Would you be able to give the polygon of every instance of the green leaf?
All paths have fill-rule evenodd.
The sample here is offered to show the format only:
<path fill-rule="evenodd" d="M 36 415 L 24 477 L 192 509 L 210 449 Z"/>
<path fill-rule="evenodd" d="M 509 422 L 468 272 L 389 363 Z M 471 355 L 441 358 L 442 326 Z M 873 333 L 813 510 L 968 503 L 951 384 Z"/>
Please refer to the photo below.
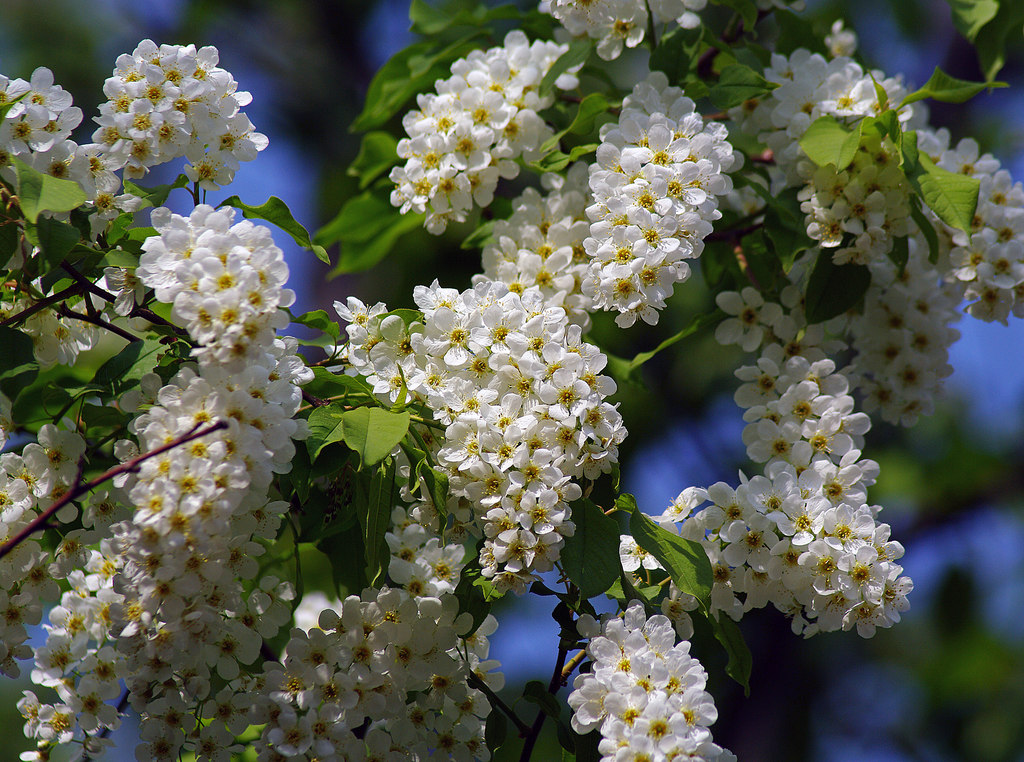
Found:
<path fill-rule="evenodd" d="M 975 37 L 974 42 L 982 71 L 988 81 L 992 81 L 1002 68 L 1005 62 L 1005 49 L 1009 35 L 1013 34 L 1019 43 L 1024 25 L 1024 4 L 1016 0 L 1003 0 L 995 17 L 981 28 Z"/>
<path fill-rule="evenodd" d="M 738 624 L 722 612 L 718 617 L 711 617 L 710 619 L 715 636 L 727 653 L 728 659 L 725 672 L 744 688 L 745 695 L 749 697 L 750 693 L 750 687 L 749 682 L 752 669 L 752 657 Z"/>
<path fill-rule="evenodd" d="M 28 335 L 14 327 L 0 327 L 0 344 L 3 354 L 3 369 L 0 373 L 0 389 L 12 401 L 35 380 L 38 370 L 38 365 L 34 356 L 33 342 Z"/>
<path fill-rule="evenodd" d="M 680 590 L 696 597 L 706 612 L 709 608 L 713 579 L 711 564 L 706 552 L 700 543 L 680 537 L 665 529 L 641 512 L 635 503 L 630 516 L 630 530 L 638 545 L 653 556 L 667 570 L 673 581 Z"/>
<path fill-rule="evenodd" d="M 862 144 L 865 137 L 873 132 L 882 137 L 888 136 L 899 149 L 902 145 L 902 131 L 896 110 L 887 109 L 876 117 L 866 117 L 862 119 L 859 129 Z"/>
<path fill-rule="evenodd" d="M 363 530 L 364 552 L 369 584 L 373 585 L 386 569 L 389 556 L 385 539 L 385 535 L 390 523 L 390 516 L 397 499 L 398 486 L 396 480 L 396 466 L 393 458 L 388 458 L 373 471 L 368 490 L 365 509 L 360 508 L 358 512 L 360 523 Z"/>
<path fill-rule="evenodd" d="M 241 210 L 245 218 L 252 219 L 260 219 L 271 223 L 290 235 L 298 245 L 313 252 L 316 257 L 326 264 L 330 265 L 330 259 L 326 251 L 322 246 L 312 242 L 308 233 L 303 226 L 296 221 L 286 203 L 275 196 L 271 196 L 265 203 L 259 206 L 251 206 L 244 203 L 236 196 L 231 196 L 217 206 L 232 206 Z"/>
<path fill-rule="evenodd" d="M 364 131 L 384 124 L 416 94 L 430 90 L 436 79 L 448 76 L 453 61 L 466 55 L 476 47 L 474 40 L 485 32 L 481 28 L 476 28 L 438 51 L 437 42 L 429 40 L 412 44 L 391 57 L 376 74 L 369 86 L 363 110 L 350 127 L 351 131 Z"/>
<path fill-rule="evenodd" d="M 141 341 L 132 342 L 100 366 L 93 379 L 93 383 L 116 396 L 137 385 L 142 377 L 156 368 L 161 354 L 167 350 L 166 346 L 156 339 L 148 338 Z"/>
<path fill-rule="evenodd" d="M 709 96 L 713 104 L 720 109 L 727 109 L 741 104 L 748 100 L 762 96 L 770 92 L 778 86 L 773 83 L 768 82 L 760 73 L 749 67 L 742 64 L 730 64 L 723 69 L 718 82 L 710 88 Z"/>
<path fill-rule="evenodd" d="M 572 504 L 572 519 L 576 526 L 575 534 L 565 538 L 565 543 L 560 556 L 564 571 L 569 578 L 580 590 L 582 598 L 588 599 L 604 592 L 618 579 L 621 569 L 619 554 L 620 534 L 618 524 L 589 499 L 584 498 Z"/>
<path fill-rule="evenodd" d="M 309 417 L 310 435 L 305 444 L 314 461 L 325 446 L 334 442 L 342 441 L 360 456 L 361 469 L 371 466 L 382 460 L 394 449 L 407 433 L 410 419 L 409 412 L 395 413 L 382 408 L 365 406 L 345 411 L 344 403 L 335 403 L 314 409 Z"/>
<path fill-rule="evenodd" d="M 540 150 L 542 154 L 546 154 L 557 147 L 561 139 L 568 133 L 579 134 L 587 134 L 594 130 L 596 120 L 600 115 L 608 112 L 610 104 L 602 93 L 591 93 L 581 100 L 571 124 L 563 130 L 553 135 L 541 145 Z"/>
<path fill-rule="evenodd" d="M 939 253 L 939 242 L 937 233 L 931 222 L 922 211 L 917 203 L 911 203 L 911 216 L 925 238 L 929 248 L 929 261 L 933 264 L 937 264 Z"/>
<path fill-rule="evenodd" d="M 576 161 L 586 155 L 595 152 L 599 144 L 593 143 L 574 147 L 568 155 L 560 151 L 553 151 L 537 161 L 533 162 L 529 165 L 539 172 L 558 172 L 564 169 L 571 163 Z"/>
<path fill-rule="evenodd" d="M 468 549 L 466 554 L 473 556 L 463 568 L 459 582 L 453 594 L 459 602 L 459 611 L 469 613 L 473 619 L 469 631 L 459 633 L 460 637 L 468 637 L 475 633 L 490 612 L 492 598 L 489 592 L 493 590 L 488 579 L 482 576 L 476 550 Z"/>
<path fill-rule="evenodd" d="M 807 21 L 804 15 L 795 13 L 789 10 L 775 7 L 772 16 L 779 28 L 779 33 L 775 45 L 775 49 L 778 53 L 789 56 L 798 48 L 807 48 L 810 52 L 827 55 L 828 51 L 824 43 L 824 35 L 817 33 L 812 24 Z"/>
<path fill-rule="evenodd" d="M 837 121 L 834 117 L 827 115 L 821 117 L 811 124 L 800 139 L 799 144 L 810 159 L 819 166 L 834 165 L 838 171 L 842 171 L 852 162 L 860 143 L 860 133 L 849 129 Z"/>
<path fill-rule="evenodd" d="M 317 547 L 330 559 L 333 581 L 341 597 L 351 594 L 359 595 L 368 584 L 365 559 L 364 532 L 362 525 L 357 522 L 341 531 L 324 536 L 317 543 Z"/>
<path fill-rule="evenodd" d="M 965 102 L 984 90 L 994 88 L 1007 87 L 1007 82 L 974 82 L 955 78 L 947 74 L 936 66 L 933 73 L 926 84 L 916 91 L 907 95 L 902 101 L 901 106 L 929 98 L 942 102 L 959 103 Z"/>
<path fill-rule="evenodd" d="M 323 367 L 319 366 L 312 368 L 314 379 L 303 387 L 303 391 L 317 397 L 323 398 L 344 395 L 350 395 L 358 397 L 367 397 L 371 395 L 372 389 L 364 379 L 358 376 L 350 376 L 342 374 L 335 374 Z"/>
<path fill-rule="evenodd" d="M 682 82 L 695 64 L 702 37 L 702 31 L 700 27 L 690 30 L 677 28 L 664 35 L 650 57 L 650 69 L 664 72 L 672 83 Z"/>
<path fill-rule="evenodd" d="M 975 178 L 951 172 L 935 165 L 929 156 L 918 151 L 916 133 L 909 132 L 904 135 L 902 150 L 902 168 L 909 182 L 925 204 L 946 224 L 970 234 L 978 200 L 980 182 Z"/>
<path fill-rule="evenodd" d="M 163 206 L 172 190 L 180 188 L 187 187 L 190 181 L 186 175 L 180 174 L 173 183 L 149 187 L 140 186 L 129 180 L 124 181 L 125 192 L 139 197 L 145 200 L 149 206 L 158 207 Z"/>
<path fill-rule="evenodd" d="M 0 218 L 0 269 L 4 269 L 17 249 L 20 239 L 20 230 L 14 220 Z"/>
<path fill-rule="evenodd" d="M 816 323 L 825 321 L 845 312 L 857 304 L 863 296 L 871 282 L 870 272 L 866 266 L 853 264 L 835 265 L 832 259 L 832 251 L 823 248 L 819 254 L 809 278 L 805 300 L 805 312 L 808 323 Z"/>
<path fill-rule="evenodd" d="M 487 749 L 493 753 L 504 743 L 507 737 L 507 730 L 508 722 L 502 710 L 494 706 L 487 717 L 484 732 L 484 738 Z"/>
<path fill-rule="evenodd" d="M 756 23 L 758 16 L 758 9 L 756 4 L 751 0 L 712 0 L 716 5 L 720 5 L 732 8 L 741 15 L 745 25 L 746 31 L 752 31 Z"/>
<path fill-rule="evenodd" d="M 945 0 L 951 7 L 954 24 L 961 34 L 973 43 L 982 29 L 994 19 L 999 10 L 999 0 Z"/>
<path fill-rule="evenodd" d="M 491 9 L 473 0 L 449 0 L 439 7 L 435 7 L 421 0 L 413 0 L 410 7 L 411 31 L 425 35 L 436 35 L 454 26 L 465 25 L 478 27 L 489 21 L 499 19 L 519 19 L 522 13 L 513 5 L 506 5 Z"/>
<path fill-rule="evenodd" d="M 543 713 L 557 721 L 559 718 L 561 710 L 561 705 L 554 695 L 550 693 L 540 681 L 536 680 L 531 680 L 525 685 L 522 698 L 538 706 Z"/>
<path fill-rule="evenodd" d="M 545 95 L 550 92 L 555 85 L 556 80 L 569 69 L 584 65 L 590 56 L 594 47 L 593 42 L 587 35 L 572 40 L 569 44 L 568 50 L 557 59 L 546 73 L 540 83 L 538 90 L 541 95 Z"/>
<path fill-rule="evenodd" d="M 48 217 L 41 217 L 35 224 L 27 223 L 25 227 L 26 238 L 41 249 L 44 260 L 52 267 L 58 266 L 68 255 L 80 239 L 80 232 L 73 225 Z"/>
<path fill-rule="evenodd" d="M 85 203 L 88 199 L 83 189 L 74 181 L 56 178 L 37 170 L 16 157 L 12 157 L 11 162 L 15 168 L 16 178 L 16 188 L 20 206 L 26 218 L 33 223 L 37 222 L 40 213 L 47 211 L 59 213 L 71 211 Z"/>
<path fill-rule="evenodd" d="M 492 240 L 495 221 L 491 220 L 483 223 L 478 226 L 475 231 L 464 239 L 460 245 L 460 249 L 481 249 L 487 245 Z"/>
<path fill-rule="evenodd" d="M 887 253 L 890 259 L 899 269 L 901 276 L 905 269 L 906 265 L 909 259 L 909 239 L 905 236 L 901 236 L 894 239 L 892 249 Z"/>
<path fill-rule="evenodd" d="M 397 152 L 397 141 L 390 133 L 382 131 L 373 131 L 363 136 L 359 152 L 355 159 L 348 169 L 346 174 L 359 178 L 359 189 L 363 190 L 383 173 L 400 161 Z"/>
<path fill-rule="evenodd" d="M 302 314 L 298 316 L 292 316 L 291 322 L 309 327 L 310 328 L 321 331 L 334 339 L 340 339 L 341 329 L 338 323 L 332 320 L 329 314 L 324 310 L 314 310 Z"/>
<path fill-rule="evenodd" d="M 371 268 L 389 254 L 397 240 L 404 234 L 423 225 L 423 215 L 411 214 L 403 215 L 376 191 L 370 190 L 348 200 L 334 218 L 314 234 L 314 241 L 323 247 L 340 241 L 340 256 L 330 276 L 361 271 Z"/>
<path fill-rule="evenodd" d="M 695 316 L 687 326 L 672 336 L 662 341 L 655 349 L 636 354 L 629 364 L 629 370 L 634 371 L 666 348 L 693 334 L 706 326 L 716 324 L 726 317 L 722 311 L 717 309 L 713 311 Z"/>
<path fill-rule="evenodd" d="M 449 480 L 447 474 L 429 464 L 424 457 L 417 465 L 417 475 L 422 478 L 435 508 L 442 517 L 447 515 L 447 503 L 449 491 Z"/>

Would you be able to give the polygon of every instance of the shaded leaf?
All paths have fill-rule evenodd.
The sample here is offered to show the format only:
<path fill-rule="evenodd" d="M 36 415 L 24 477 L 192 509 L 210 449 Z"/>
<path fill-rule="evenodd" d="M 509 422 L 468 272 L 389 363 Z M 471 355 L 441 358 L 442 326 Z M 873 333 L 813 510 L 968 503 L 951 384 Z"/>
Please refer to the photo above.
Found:
<path fill-rule="evenodd" d="M 942 102 L 961 103 L 968 100 L 984 90 L 1007 86 L 1006 82 L 973 82 L 952 77 L 936 66 L 933 73 L 927 82 L 919 89 L 907 95 L 902 102 L 900 106 L 929 98 Z"/>
<path fill-rule="evenodd" d="M 140 197 L 147 203 L 142 206 L 160 207 L 165 205 L 171 191 L 175 189 L 186 187 L 190 181 L 186 175 L 180 174 L 173 183 L 147 187 L 141 186 L 128 179 L 124 180 L 125 192 Z"/>
<path fill-rule="evenodd" d="M 621 571 L 619 555 L 620 534 L 618 524 L 589 499 L 584 498 L 572 504 L 572 519 L 576 526 L 575 534 L 565 538 L 565 544 L 561 552 L 561 562 L 568 577 L 580 590 L 582 598 L 587 599 L 605 592 L 618 578 Z"/>
<path fill-rule="evenodd" d="M 825 248 L 819 254 L 809 278 L 805 300 L 805 312 L 808 323 L 816 323 L 825 321 L 845 312 L 857 304 L 863 296 L 871 282 L 870 272 L 866 266 L 853 264 L 835 265 L 832 259 L 832 252 Z"/>
<path fill-rule="evenodd" d="M 397 141 L 390 133 L 382 131 L 373 131 L 363 136 L 359 152 L 347 171 L 348 175 L 358 177 L 360 190 L 364 189 L 377 178 L 400 160 L 397 151 Z"/>
<path fill-rule="evenodd" d="M 371 477 L 365 506 L 357 506 L 360 523 L 363 530 L 364 552 L 367 579 L 370 585 L 374 585 L 380 576 L 387 571 L 388 550 L 385 540 L 385 535 L 390 523 L 390 516 L 398 496 L 398 486 L 396 480 L 396 466 L 393 458 L 389 458 L 374 469 Z"/>
<path fill-rule="evenodd" d="M 17 194 L 22 212 L 30 222 L 36 223 L 41 212 L 48 211 L 60 213 L 70 211 L 86 203 L 87 197 L 83 189 L 74 181 L 56 178 L 35 169 L 16 157 L 11 157 L 11 163 L 15 168 Z"/>
<path fill-rule="evenodd" d="M 750 99 L 759 97 L 772 91 L 777 85 L 769 82 L 758 72 L 748 66 L 741 64 L 730 64 L 723 69 L 718 82 L 710 88 L 709 97 L 717 108 L 726 109 L 739 105 Z"/>
<path fill-rule="evenodd" d="M 749 697 L 750 693 L 750 687 L 749 682 L 752 669 L 752 656 L 739 627 L 737 623 L 721 612 L 719 616 L 710 618 L 714 635 L 726 651 L 728 658 L 725 672 L 744 688 L 745 695 Z"/>
<path fill-rule="evenodd" d="M 27 238 L 41 249 L 44 260 L 51 266 L 55 267 L 68 256 L 81 237 L 78 229 L 67 223 L 48 217 L 41 217 L 34 225 L 26 222 L 25 233 Z"/>

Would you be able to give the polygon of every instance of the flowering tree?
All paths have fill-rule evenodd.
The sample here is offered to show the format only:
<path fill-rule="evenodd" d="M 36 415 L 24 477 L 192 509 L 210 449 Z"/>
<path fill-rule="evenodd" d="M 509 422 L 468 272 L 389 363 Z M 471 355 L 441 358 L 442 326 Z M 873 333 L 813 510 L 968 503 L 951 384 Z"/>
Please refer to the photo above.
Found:
<path fill-rule="evenodd" d="M 703 628 L 726 650 L 728 675 L 747 686 L 752 662 L 737 623 L 747 611 L 773 604 L 802 636 L 843 629 L 867 637 L 900 621 L 913 585 L 898 562 L 904 550 L 867 496 L 880 467 L 861 453 L 872 415 L 907 427 L 929 412 L 945 378 L 962 302 L 973 319 L 1006 321 L 1024 306 L 1024 189 L 974 142 L 928 127 L 926 99 L 960 102 L 996 85 L 1006 27 L 1021 19 L 1014 2 L 955 3 L 953 18 L 978 48 L 987 82 L 959 81 L 939 70 L 920 88 L 856 63 L 856 37 L 837 24 L 823 40 L 784 2 L 721 0 L 723 16 L 696 0 L 546 0 L 528 12 L 458 0 L 441 8 L 414 0 L 409 15 L 424 39 L 394 56 L 374 79 L 356 127 L 368 131 L 352 170 L 366 190 L 312 237 L 276 196 L 257 206 L 233 196 L 216 208 L 203 202 L 268 144 L 242 110 L 250 101 L 212 49 L 144 42 L 118 58 L 89 144 L 70 139 L 84 116 L 44 67 L 25 80 L 0 77 L 0 261 L 3 265 L 0 455 L 0 671 L 16 676 L 25 665 L 37 687 L 18 702 L 39 761 L 61 746 L 96 758 L 130 706 L 141 718 L 139 759 L 222 759 L 253 751 L 259 759 L 481 759 L 514 742 L 528 760 L 544 723 L 554 722 L 567 759 L 734 759 L 710 735 L 717 713 L 691 636 Z M 627 430 L 615 397 L 644 363 L 694 332 L 711 330 L 721 345 L 738 345 L 750 359 L 736 371 L 750 469 L 734 484 L 686 485 L 663 512 L 649 517 L 619 485 L 618 450 Z M 287 267 L 265 223 L 279 227 L 321 260 L 340 241 L 339 268 L 367 267 L 385 258 L 399 231 L 423 224 L 432 234 L 462 224 L 483 262 L 469 289 L 421 284 L 400 309 L 349 298 L 327 310 L 293 314 Z M 525 686 L 530 717 L 497 696 L 504 680 L 487 651 L 495 599 L 528 593 L 551 597 L 561 630 L 550 681 Z M 619 330 L 659 322 L 660 309 L 694 275 L 714 291 L 717 309 L 631 359 L 602 350 L 591 328 L 608 311 Z M 306 590 L 301 550 L 313 544 L 330 558 L 334 596 Z M 640 44 L 650 48 L 648 71 L 629 87 L 617 86 L 611 61 Z M 183 175 L 166 186 L 139 185 L 152 167 L 185 158 Z M 84 377 L 73 370 L 79 353 L 102 342 L 110 358 Z M 495 193 L 525 170 L 537 178 L 509 202 Z M 319 333 L 301 355 L 291 323 Z M 187 216 L 164 208 L 171 192 L 191 199 Z M 30 648 L 27 631 L 45 617 L 45 644 Z M 403 138 L 379 128 L 402 113 Z"/>

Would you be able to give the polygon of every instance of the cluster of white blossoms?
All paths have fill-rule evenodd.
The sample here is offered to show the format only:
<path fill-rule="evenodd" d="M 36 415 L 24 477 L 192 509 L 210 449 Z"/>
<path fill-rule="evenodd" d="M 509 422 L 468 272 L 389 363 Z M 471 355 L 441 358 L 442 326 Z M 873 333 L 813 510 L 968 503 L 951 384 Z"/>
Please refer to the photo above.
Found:
<path fill-rule="evenodd" d="M 790 285 L 782 294 L 787 308 L 763 301 L 754 289 L 719 294 L 719 305 L 734 316 L 721 324 L 715 336 L 723 343 L 738 343 L 748 352 L 762 347 L 755 365 L 742 366 L 735 373 L 742 382 L 734 397 L 747 423 L 742 437 L 751 461 L 764 464 L 764 473 L 742 481 L 736 490 L 721 482 L 705 490 L 691 488 L 683 492 L 659 519 L 668 526 L 680 522 L 682 535 L 703 543 L 714 566 L 713 608 L 739 620 L 744 611 L 771 603 L 792 618 L 794 632 L 806 634 L 856 627 L 861 636 L 870 637 L 877 627 L 888 627 L 899 620 L 913 584 L 895 561 L 903 555 L 902 546 L 889 540 L 890 527 L 876 520 L 881 507 L 866 504 L 866 489 L 875 482 L 879 465 L 860 456 L 864 435 L 871 426 L 867 414 L 855 411 L 850 381 L 825 354 L 837 349 L 837 342 L 827 341 L 821 325 L 806 326 L 798 302 L 800 291 Z M 712 505 L 689 514 L 707 500 Z"/>
<path fill-rule="evenodd" d="M 538 158 L 538 149 L 554 133 L 537 112 L 554 104 L 554 94 L 541 94 L 538 87 L 551 66 L 568 48 L 546 40 L 531 43 L 523 32 L 516 30 L 506 36 L 503 46 L 474 52 L 451 65 L 452 77 L 436 82 L 436 93 L 418 95 L 418 109 L 407 113 L 402 122 L 408 136 L 398 143 L 398 155 L 407 162 L 391 171 L 390 178 L 396 185 L 390 201 L 404 212 L 426 213 L 426 228 L 433 233 L 441 233 L 450 222 L 462 222 L 473 205 L 489 206 L 499 179 L 516 177 L 520 168 L 515 160 L 521 156 L 527 161 Z M 571 72 L 560 75 L 554 85 L 560 89 L 573 89 L 579 82 Z"/>
<path fill-rule="evenodd" d="M 950 277 L 959 284 L 970 303 L 966 309 L 970 315 L 986 321 L 997 320 L 1005 324 L 1009 315 L 1024 317 L 1024 187 L 1009 174 L 991 154 L 981 155 L 976 141 L 969 138 L 961 140 L 953 149 L 947 129 L 935 131 L 920 131 L 918 148 L 929 155 L 940 168 L 980 180 L 978 203 L 969 236 L 962 231 L 947 229 L 952 245 L 950 252 Z"/>
<path fill-rule="evenodd" d="M 256 699 L 249 715 L 249 723 L 264 726 L 257 744 L 261 759 L 372 759 L 405 760 L 450 759 L 468 762 L 490 758 L 484 740 L 484 721 L 491 708 L 483 692 L 467 685 L 471 674 L 495 691 L 503 686 L 502 674 L 490 672 L 497 664 L 488 660 L 488 636 L 497 625 L 490 614 L 473 634 L 470 614 L 459 614 L 457 600 L 451 595 L 411 597 L 403 589 L 369 588 L 338 603 L 316 596 L 296 612 L 297 620 L 310 620 L 312 604 L 322 605 L 315 628 L 293 630 L 280 662 L 266 662 L 263 674 L 251 680 L 249 687 Z"/>
<path fill-rule="evenodd" d="M 591 638 L 586 651 L 592 662 L 592 671 L 579 673 L 567 702 L 573 710 L 571 725 L 581 735 L 598 728 L 602 737 L 599 746 L 602 762 L 622 760 L 659 760 L 682 759 L 726 762 L 737 758 L 713 742 L 710 728 L 719 716 L 711 696 L 706 690 L 707 674 L 700 662 L 689 654 L 690 642 L 683 640 L 677 644 L 672 623 L 663 615 L 647 616 L 642 604 L 634 600 L 621 617 L 610 618 L 601 625 L 588 615 L 581 616 L 577 626 L 582 636 Z"/>
<path fill-rule="evenodd" d="M 590 186 L 594 199 L 587 212 L 592 224 L 584 245 L 591 262 L 582 290 L 598 309 L 618 310 L 617 325 L 630 327 L 638 317 L 653 325 L 677 283 L 688 279 L 691 270 L 686 260 L 697 258 L 703 252 L 703 240 L 712 230 L 711 222 L 719 218 L 718 198 L 732 190 L 731 178 L 723 173 L 738 168 L 739 158 L 728 142 L 726 128 L 718 122 L 706 123 L 680 88 L 670 87 L 664 73 L 652 72 L 624 101 L 618 123 L 603 126 L 595 164 L 591 166 Z"/>
<path fill-rule="evenodd" d="M 541 195 L 536 189 L 528 188 L 512 202 L 513 211 L 508 219 L 495 221 L 491 243 L 483 247 L 483 273 L 475 276 L 472 282 L 501 281 L 518 294 L 535 285 L 549 306 L 560 306 L 565 310 L 569 321 L 586 330 L 591 326 L 589 312 L 593 309 L 592 300 L 580 291 L 588 270 L 589 261 L 583 243 L 590 230 L 585 211 L 591 202 L 587 164 L 580 162 L 570 166 L 565 178 L 551 173 L 542 176 L 541 183 L 547 194 Z"/>
<path fill-rule="evenodd" d="M 44 67 L 38 67 L 28 81 L 18 78 L 12 80 L 0 74 L 0 110 L 8 109 L 0 124 L 0 176 L 10 182 L 16 176 L 10 160 L 17 157 L 39 170 L 60 177 L 72 176 L 72 166 L 80 171 L 85 162 L 76 143 L 68 139 L 75 128 L 82 122 L 82 110 L 72 105 L 72 95 L 55 83 L 52 72 Z"/>
<path fill-rule="evenodd" d="M 272 341 L 276 331 L 288 325 L 287 313 L 278 308 L 291 306 L 295 292 L 283 287 L 289 274 L 281 250 L 274 244 L 270 229 L 247 220 L 234 223 L 235 210 L 229 207 L 218 209 L 202 204 L 195 207 L 189 217 L 173 214 L 165 207 L 153 211 L 152 224 L 158 234 L 146 239 L 135 277 L 145 286 L 154 289 L 157 300 L 173 305 L 172 318 L 184 325 L 198 344 L 192 354 L 202 360 L 241 367 L 260 355 Z"/>
<path fill-rule="evenodd" d="M 99 334 L 95 327 L 86 322 L 64 316 L 51 309 L 39 309 L 32 311 L 38 300 L 21 293 L 9 301 L 0 301 L 0 322 L 27 312 L 27 316 L 17 322 L 17 329 L 32 339 L 34 359 L 44 368 L 56 365 L 73 365 L 80 353 L 93 347 Z M 32 283 L 37 292 L 43 286 L 40 278 Z M 43 297 L 52 296 L 54 292 L 51 288 Z"/>
<path fill-rule="evenodd" d="M 408 508 L 398 504 L 392 510 L 390 531 L 386 532 L 385 537 L 391 556 L 387 570 L 388 576 L 414 598 L 425 596 L 438 597 L 454 593 L 466 561 L 466 548 L 459 542 L 442 543 L 439 513 L 432 504 L 413 501 L 409 495 L 412 505 Z M 449 530 L 444 532 L 447 539 L 461 539 L 462 532 Z M 453 512 L 459 513 L 457 501 Z"/>
<path fill-rule="evenodd" d="M 267 138 L 254 130 L 253 124 L 240 109 L 251 101 L 250 93 L 237 91 L 237 83 L 229 72 L 218 66 L 219 54 L 211 45 L 197 50 L 194 45 L 157 45 L 149 39 L 142 41 L 132 53 L 119 56 L 112 76 L 106 80 L 103 90 L 108 100 L 101 104 L 93 139 L 101 148 L 97 156 L 109 171 L 124 168 L 127 177 L 142 177 L 154 166 L 185 155 L 188 160 L 184 173 L 204 189 L 215 190 L 230 183 L 241 161 L 250 161 L 269 144 Z"/>
<path fill-rule="evenodd" d="M 437 285 L 416 287 L 413 298 L 424 314 L 423 323 L 406 324 L 399 315 L 386 315 L 382 304 L 369 309 L 354 298 L 335 307 L 348 323 L 347 361 L 373 385 L 375 391 L 394 403 L 405 388 L 412 397 L 424 403 L 447 429 L 435 460 L 450 473 L 450 494 L 467 502 L 479 532 L 487 538 L 479 557 L 485 573 L 500 590 L 523 591 L 539 572 L 551 570 L 566 536 L 574 531 L 569 503 L 581 496 L 580 477 L 595 478 L 617 461 L 617 447 L 626 435 L 617 409 L 605 399 L 615 391 L 614 381 L 601 374 L 608 359 L 595 347 L 583 341 L 580 326 L 568 324 L 563 308 L 549 306 L 535 286 L 516 294 L 501 282 L 482 282 L 462 293 Z"/>
<path fill-rule="evenodd" d="M 0 455 L 0 547 L 8 543 L 75 484 L 79 463 L 86 449 L 85 440 L 73 430 L 46 423 L 39 431 L 35 441 L 25 445 L 20 454 L 11 452 Z M 21 670 L 15 660 L 30 658 L 33 652 L 26 642 L 28 638 L 27 626 L 39 625 L 42 612 L 41 601 L 57 599 L 59 593 L 55 579 L 67 576 L 56 563 L 50 563 L 51 554 L 43 549 L 38 541 L 30 538 L 22 542 L 0 560 L 0 674 L 17 677 Z M 73 521 L 77 512 L 74 506 L 68 506 L 57 513 L 61 520 Z M 0 418 L 7 419 L 11 407 L 0 404 Z M 76 539 L 69 536 L 68 549 Z"/>
<path fill-rule="evenodd" d="M 633 48 L 642 43 L 650 22 L 657 24 L 675 23 L 684 28 L 695 28 L 701 23 L 696 13 L 706 7 L 706 0 L 599 0 L 540 0 L 539 10 L 555 17 L 571 35 L 578 37 L 584 34 L 597 41 L 596 51 L 603 60 L 614 60 L 622 53 L 623 46 Z"/>

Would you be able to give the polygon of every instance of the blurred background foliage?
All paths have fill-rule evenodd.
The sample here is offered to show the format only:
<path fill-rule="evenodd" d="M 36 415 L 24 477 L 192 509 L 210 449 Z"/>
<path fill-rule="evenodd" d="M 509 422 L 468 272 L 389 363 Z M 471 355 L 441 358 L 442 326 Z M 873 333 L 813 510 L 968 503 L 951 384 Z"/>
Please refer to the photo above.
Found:
<path fill-rule="evenodd" d="M 866 641 L 849 632 L 798 640 L 777 611 L 752 612 L 741 625 L 755 657 L 749 698 L 724 675 L 724 655 L 699 632 L 693 649 L 707 667 L 720 716 L 714 737 L 746 762 L 782 760 L 1024 760 L 1024 454 L 1022 329 L 971 325 L 966 318 L 959 326 L 966 336 L 952 354 L 956 372 L 936 413 L 908 432 L 876 422 L 865 452 L 881 464 L 881 479 L 871 494 L 907 551 L 903 564 L 917 585 L 903 623 Z M 310 231 L 328 223 L 359 187 L 346 170 L 359 150 L 361 136 L 349 130 L 374 72 L 394 52 L 411 41 L 405 0 L 4 0 L 0 9 L 0 73 L 27 78 L 36 66 L 48 66 L 86 114 L 82 142 L 115 58 L 148 36 L 158 42 L 217 45 L 222 63 L 255 98 L 248 112 L 272 145 L 228 190 L 252 205 L 279 194 Z M 618 396 L 630 435 L 622 451 L 625 489 L 634 491 L 647 511 L 658 512 L 683 486 L 735 480 L 744 462 L 740 415 L 731 398 L 740 352 L 719 347 L 709 335 L 694 335 L 663 352 L 642 368 L 642 385 L 623 385 Z M 974 51 L 953 29 L 945 0 L 827 0 L 809 3 L 808 14 L 823 31 L 839 17 L 860 34 L 863 62 L 922 84 L 936 65 L 962 79 L 982 79 Z M 479 252 L 459 245 L 472 228 L 467 223 L 434 238 L 418 228 L 402 235 L 380 268 L 330 280 L 328 268 L 284 241 L 302 309 L 325 308 L 348 295 L 410 307 L 412 287 L 438 278 L 444 285 L 465 288 L 479 267 Z M 1007 65 L 998 78 L 1011 84 L 963 105 L 933 104 L 932 123 L 949 127 L 955 139 L 972 136 L 1024 179 L 1024 49 L 1020 29 L 1009 36 Z M 505 662 L 508 701 L 516 699 L 527 679 L 547 680 L 558 638 L 544 598 L 503 602 L 502 625 L 493 639 L 495 656 Z M 674 296 L 658 327 L 614 331 L 610 320 L 597 320 L 595 334 L 610 351 L 625 357 L 652 348 L 712 305 L 708 291 L 696 277 Z M 0 726 L 8 731 L 0 758 L 13 760 L 26 744 L 14 704 L 28 680 L 0 682 Z M 616 63 L 626 81 L 642 68 L 647 54 L 637 49 Z M 508 198 L 537 179 L 526 172 L 500 192 Z M 533 759 L 556 759 L 558 754 L 552 733 Z M 133 759 L 130 722 L 117 759 Z M 386 127 L 399 136 L 401 111 Z M 513 743 L 498 759 L 519 758 Z M 516 707 L 529 718 L 534 711 L 521 701 Z"/>

